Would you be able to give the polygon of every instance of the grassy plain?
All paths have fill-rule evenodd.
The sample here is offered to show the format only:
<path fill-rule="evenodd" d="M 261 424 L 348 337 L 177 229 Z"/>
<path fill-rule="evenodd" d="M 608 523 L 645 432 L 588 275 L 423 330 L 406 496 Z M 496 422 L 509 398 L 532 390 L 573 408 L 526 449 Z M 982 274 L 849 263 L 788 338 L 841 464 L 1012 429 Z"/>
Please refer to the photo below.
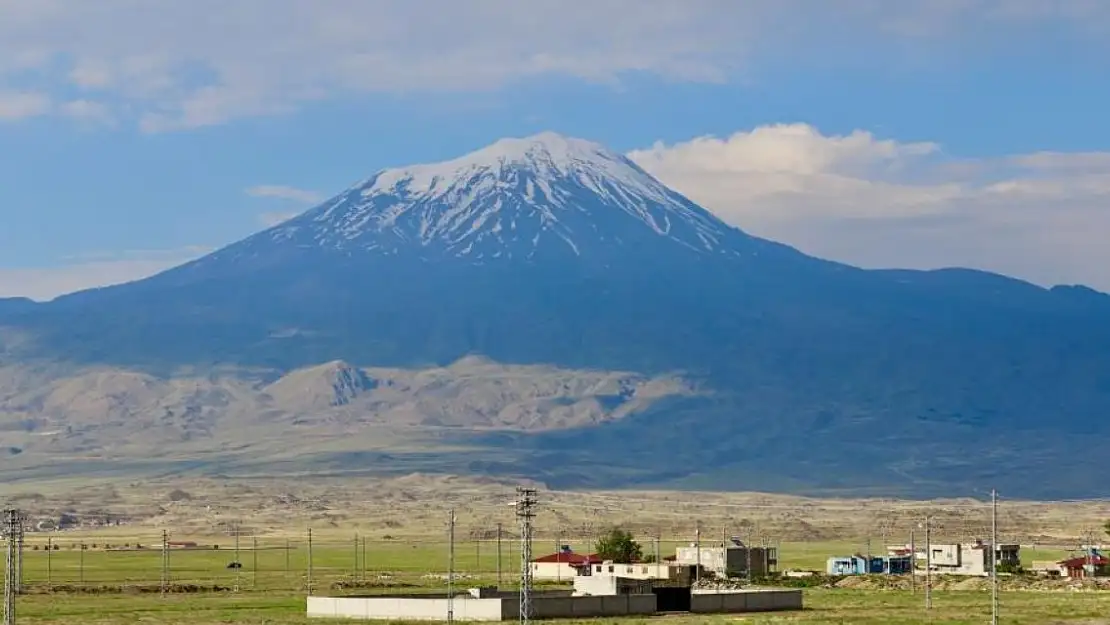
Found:
<path fill-rule="evenodd" d="M 314 589 L 326 588 L 333 583 L 355 581 L 377 587 L 408 588 L 440 585 L 449 567 L 449 544 L 441 540 L 368 540 L 358 536 L 342 542 L 333 537 L 313 541 L 310 568 L 308 540 L 241 538 L 238 553 L 233 538 L 224 537 L 218 543 L 200 542 L 200 549 L 169 549 L 168 579 L 173 583 L 252 590 L 305 590 L 311 570 Z M 99 537 L 89 534 L 49 540 L 58 549 L 46 551 L 47 540 L 32 536 L 26 543 L 23 565 L 25 582 L 38 586 L 160 585 L 162 574 L 160 538 L 145 543 L 142 549 L 134 549 L 134 543 L 115 542 L 123 537 Z M 502 540 L 500 560 L 496 540 L 458 540 L 455 547 L 455 571 L 467 584 L 475 580 L 496 581 L 499 559 L 503 583 L 510 583 L 519 567 L 519 550 L 514 541 Z M 854 553 L 855 542 L 780 543 L 780 569 L 823 570 L 828 555 Z M 1066 550 L 1024 549 L 1022 556 L 1027 567 L 1035 560 L 1057 560 L 1069 554 Z M 659 542 L 659 554 L 671 556 L 682 541 L 664 540 Z M 582 553 L 592 546 L 586 540 L 561 541 Z M 533 545 L 537 556 L 554 550 L 555 546 Z M 653 554 L 654 543 L 644 544 L 646 554 Z M 239 561 L 241 568 L 227 568 L 234 561 Z"/>
<path fill-rule="evenodd" d="M 90 624 L 205 625 L 232 623 L 279 625 L 309 623 L 304 614 L 309 574 L 306 544 L 290 544 L 287 561 L 284 539 L 265 543 L 257 552 L 241 543 L 238 555 L 243 569 L 227 569 L 226 564 L 236 558 L 233 546 L 221 544 L 219 549 L 182 550 L 170 552 L 170 594 L 160 596 L 161 555 L 159 550 L 103 551 L 104 537 L 86 533 L 77 543 L 97 544 L 97 550 L 68 549 L 61 541 L 57 551 L 34 550 L 45 543 L 31 541 L 23 559 L 27 593 L 19 599 L 19 623 L 50 625 Z M 933 591 L 934 609 L 924 611 L 922 589 L 806 588 L 806 611 L 784 614 L 670 617 L 659 621 L 685 623 L 787 623 L 810 624 L 855 623 L 877 625 L 931 623 L 971 624 L 989 622 L 989 593 L 980 585 L 971 589 Z M 400 540 L 389 546 L 379 543 L 362 558 L 361 543 L 356 567 L 354 539 L 348 547 L 328 541 L 313 545 L 312 584 L 318 594 L 410 592 L 443 592 L 448 544 Z M 1000 594 L 1004 622 L 1016 624 L 1074 623 L 1088 625 L 1110 622 L 1110 592 L 1015 590 L 1007 583 Z M 456 561 L 462 586 L 496 583 L 496 544 L 470 542 L 456 545 Z M 846 543 L 783 543 L 784 567 L 818 568 L 826 554 L 844 552 Z M 502 559 L 504 585 L 511 587 L 517 563 L 504 542 Z M 626 619 L 620 623 L 645 623 L 649 619 Z M 591 621 L 599 625 L 619 621 Z"/>
<path fill-rule="evenodd" d="M 67 515 L 79 523 L 75 530 L 28 533 L 23 563 L 27 593 L 19 597 L 18 624 L 163 625 L 272 624 L 306 623 L 304 600 L 310 586 L 318 593 L 442 591 L 449 558 L 447 511 L 454 508 L 457 516 L 455 558 L 460 587 L 498 582 L 497 527 L 501 526 L 500 566 L 504 585 L 510 586 L 519 565 L 512 508 L 513 485 L 478 479 L 414 475 L 386 480 L 181 480 L 139 483 L 74 481 L 0 490 L 0 498 L 25 511 L 34 523 Z M 912 531 L 922 542 L 921 520 L 929 514 L 936 543 L 989 537 L 989 506 L 977 499 L 920 502 L 840 498 L 815 499 L 746 493 L 634 492 L 541 492 L 534 549 L 537 556 L 569 543 L 578 551 L 588 551 L 595 536 L 610 524 L 630 527 L 650 554 L 671 555 L 677 545 L 690 543 L 700 526 L 703 545 L 714 545 L 733 535 L 779 547 L 780 569 L 822 569 L 828 555 L 885 550 L 885 545 L 907 543 Z M 989 622 L 989 593 L 978 587 L 959 590 L 938 583 L 932 611 L 925 613 L 921 589 L 807 588 L 806 610 L 798 614 L 668 617 L 660 621 L 686 623 L 900 624 Z M 1003 502 L 999 509 L 1000 539 L 1021 543 L 1024 562 L 1062 558 L 1095 533 L 1110 514 L 1110 502 Z M 1110 624 L 1110 592 L 1036 590 L 1006 583 L 1001 596 L 1003 623 L 1024 624 Z M 162 530 L 172 542 L 196 542 L 198 549 L 170 548 L 167 578 L 174 593 L 160 596 Z M 236 559 L 242 568 L 227 568 Z"/>

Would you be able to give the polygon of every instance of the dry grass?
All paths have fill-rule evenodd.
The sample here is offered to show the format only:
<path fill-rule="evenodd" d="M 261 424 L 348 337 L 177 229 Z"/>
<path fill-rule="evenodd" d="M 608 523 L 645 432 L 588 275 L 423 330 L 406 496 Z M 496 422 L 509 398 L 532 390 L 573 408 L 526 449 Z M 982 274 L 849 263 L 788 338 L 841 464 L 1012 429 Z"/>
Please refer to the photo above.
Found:
<path fill-rule="evenodd" d="M 225 535 L 238 522 L 244 534 L 270 538 L 301 537 L 310 526 L 319 537 L 362 535 L 378 539 L 444 538 L 448 508 L 456 509 L 460 537 L 492 537 L 499 522 L 510 535 L 515 522 L 509 503 L 514 500 L 514 484 L 487 479 L 415 474 L 391 479 L 244 478 L 233 480 L 196 479 L 144 482 L 74 480 L 36 483 L 33 487 L 0 488 L 1 498 L 39 518 L 56 518 L 65 511 L 88 521 L 109 516 L 128 519 L 125 526 L 97 531 L 104 536 L 146 538 L 166 527 L 179 536 L 211 538 Z M 754 493 L 642 492 L 540 492 L 536 534 L 544 540 L 594 537 L 602 527 L 614 524 L 628 526 L 640 536 L 692 540 L 700 524 L 703 540 L 720 542 L 722 535 L 738 534 L 750 539 L 792 543 L 843 541 L 860 550 L 881 548 L 884 542 L 907 542 L 912 531 L 923 537 L 919 524 L 927 513 L 931 517 L 936 542 L 989 537 L 990 511 L 988 503 L 969 499 L 906 501 L 871 499 L 818 499 Z M 1003 500 L 999 507 L 999 530 L 1001 539 L 1071 549 L 1091 536 L 1103 536 L 1102 526 L 1110 516 L 1110 502 L 1032 502 Z"/>
<path fill-rule="evenodd" d="M 69 481 L 38 484 L 34 493 L 9 490 L 1 493 L 29 512 L 48 517 L 68 511 L 89 522 L 108 513 L 131 518 L 126 525 L 29 535 L 23 570 L 32 592 L 19 599 L 19 624 L 79 624 L 209 625 L 232 623 L 280 625 L 309 623 L 303 613 L 308 573 L 308 529 L 313 533 L 312 586 L 320 593 L 344 592 L 332 584 L 357 580 L 371 591 L 385 592 L 392 588 L 439 590 L 447 567 L 446 509 L 458 510 L 456 561 L 465 585 L 496 582 L 497 552 L 494 528 L 500 521 L 505 533 L 501 554 L 505 583 L 511 581 L 517 553 L 511 540 L 514 485 L 481 479 L 415 475 L 389 480 L 181 480 L 147 483 Z M 659 533 L 661 555 L 693 538 L 695 521 L 701 521 L 703 542 L 719 542 L 721 534 L 737 533 L 777 541 L 783 568 L 822 568 L 826 556 L 871 548 L 882 552 L 884 542 L 903 542 L 925 512 L 935 516 L 936 541 L 986 535 L 990 509 L 982 502 L 959 500 L 924 502 L 814 499 L 756 494 L 661 493 L 657 492 L 569 493 L 541 491 L 537 552 L 564 542 L 586 550 L 599 529 L 611 523 L 633 526 L 650 554 Z M 806 589 L 806 611 L 771 615 L 694 616 L 590 622 L 595 624 L 648 622 L 891 625 L 984 623 L 989 619 L 989 594 L 977 585 L 954 585 L 934 593 L 934 609 L 926 614 L 921 596 L 904 589 L 826 588 Z M 1110 515 L 1106 502 L 1072 503 L 1004 502 L 1001 507 L 1002 537 L 1022 541 L 1025 560 L 1057 558 Z M 1104 623 L 1110 599 L 1108 592 L 1029 591 L 1006 587 L 1001 598 L 1006 624 Z M 240 590 L 164 596 L 136 591 L 157 589 L 161 573 L 159 549 L 106 551 L 105 544 L 160 545 L 162 529 L 170 530 L 172 540 L 192 540 L 219 548 L 171 552 L 170 582 L 224 588 Z M 235 558 L 233 528 L 240 527 L 240 570 L 225 568 Z M 68 592 L 45 594 L 46 585 L 72 585 Z M 46 556 L 46 540 L 61 548 Z M 80 543 L 97 548 L 81 552 Z"/>

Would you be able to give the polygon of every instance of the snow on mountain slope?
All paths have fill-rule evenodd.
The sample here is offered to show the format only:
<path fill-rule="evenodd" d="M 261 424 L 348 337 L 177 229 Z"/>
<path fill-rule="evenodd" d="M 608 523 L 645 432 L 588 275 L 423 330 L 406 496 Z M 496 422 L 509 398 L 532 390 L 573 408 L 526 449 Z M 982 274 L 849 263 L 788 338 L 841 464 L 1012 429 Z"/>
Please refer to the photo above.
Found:
<path fill-rule="evenodd" d="M 665 240 L 697 253 L 739 255 L 736 240 L 746 236 L 670 189 L 623 156 L 595 143 L 548 132 L 521 139 L 504 139 L 462 157 L 439 163 L 383 170 L 314 209 L 251 238 L 253 245 L 290 243 L 300 247 L 399 254 L 414 251 L 423 256 L 452 256 L 481 262 L 499 258 L 531 258 L 554 255 L 588 256 Z"/>

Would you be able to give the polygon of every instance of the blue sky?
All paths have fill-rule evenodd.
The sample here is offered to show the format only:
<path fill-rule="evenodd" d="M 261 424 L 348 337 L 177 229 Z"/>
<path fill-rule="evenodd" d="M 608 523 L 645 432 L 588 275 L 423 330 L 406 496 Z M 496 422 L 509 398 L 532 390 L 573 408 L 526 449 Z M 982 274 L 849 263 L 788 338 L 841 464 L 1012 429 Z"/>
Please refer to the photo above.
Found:
<path fill-rule="evenodd" d="M 1045 283 L 1082 282 L 1110 291 L 1110 139 L 1110 2 L 1028 0 L 834 1 L 820 5 L 802 0 L 594 0 L 588 12 L 569 12 L 561 2 L 375 0 L 0 0 L 0 296 L 25 295 L 43 299 L 71 290 L 141 277 L 241 238 L 382 168 L 453 157 L 501 138 L 550 130 L 600 141 L 632 155 L 654 174 L 739 227 L 829 257 L 866 266 L 971 266 Z"/>

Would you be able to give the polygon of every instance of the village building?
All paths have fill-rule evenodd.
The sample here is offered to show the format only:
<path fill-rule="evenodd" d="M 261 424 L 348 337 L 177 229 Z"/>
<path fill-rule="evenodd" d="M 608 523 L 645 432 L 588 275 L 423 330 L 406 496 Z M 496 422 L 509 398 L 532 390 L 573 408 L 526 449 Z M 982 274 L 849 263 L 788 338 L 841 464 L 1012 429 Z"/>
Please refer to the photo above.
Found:
<path fill-rule="evenodd" d="M 778 562 L 776 547 L 749 547 L 737 538 L 733 538 L 730 544 L 722 547 L 709 547 L 693 545 L 677 548 L 674 562 L 684 566 L 700 566 L 701 569 L 722 577 L 746 577 L 759 578 L 768 576 L 776 570 Z"/>
<path fill-rule="evenodd" d="M 895 575 L 910 574 L 914 568 L 912 555 L 891 556 L 866 556 L 857 554 L 852 556 L 836 556 L 827 559 L 826 570 L 827 575 L 845 576 L 850 575 Z"/>
<path fill-rule="evenodd" d="M 603 562 L 597 554 L 577 554 L 568 546 L 564 545 L 558 552 L 537 558 L 532 560 L 532 579 L 550 581 L 573 581 L 578 573 L 579 568 L 594 565 L 599 565 Z"/>
<path fill-rule="evenodd" d="M 933 573 L 938 574 L 973 576 L 989 576 L 991 567 L 991 545 L 982 541 L 972 543 L 932 544 L 928 546 L 927 563 Z M 1020 544 L 999 544 L 995 550 L 995 562 L 1000 567 L 1020 567 Z"/>
<path fill-rule="evenodd" d="M 1084 554 L 1058 561 L 1034 561 L 1033 570 L 1041 574 L 1057 577 L 1065 577 L 1075 579 L 1080 579 L 1096 577 L 1110 577 L 1110 558 L 1104 555 L 1097 549 L 1090 549 Z"/>

